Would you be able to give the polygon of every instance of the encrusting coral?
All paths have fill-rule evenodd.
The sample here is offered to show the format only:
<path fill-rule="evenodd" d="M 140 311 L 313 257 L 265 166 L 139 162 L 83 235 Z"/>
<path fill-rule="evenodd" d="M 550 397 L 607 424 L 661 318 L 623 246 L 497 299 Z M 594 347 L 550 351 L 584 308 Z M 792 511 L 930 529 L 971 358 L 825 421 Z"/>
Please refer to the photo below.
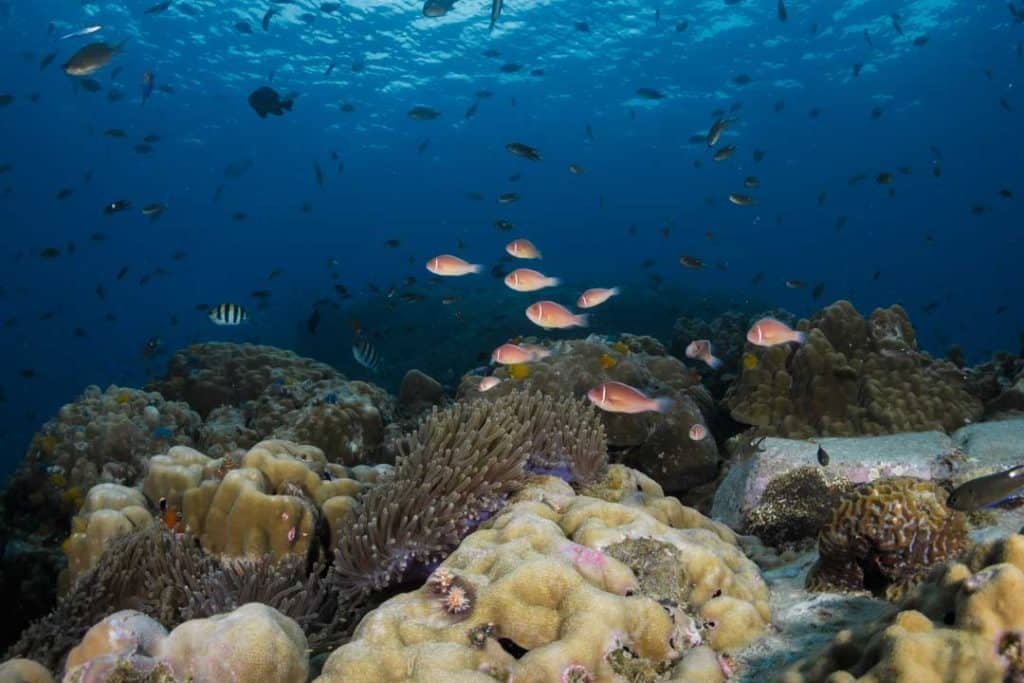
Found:
<path fill-rule="evenodd" d="M 948 361 L 934 359 L 917 349 L 916 337 L 905 311 L 898 305 L 874 311 L 865 321 L 848 301 L 837 301 L 796 327 L 808 334 L 806 345 L 779 345 L 768 348 L 750 347 L 752 363 L 743 363 L 741 374 L 726 394 L 725 403 L 735 420 L 756 427 L 760 433 L 795 438 L 818 436 L 851 436 L 934 430 L 950 432 L 982 416 L 982 403 L 966 390 L 964 373 Z"/>
<path fill-rule="evenodd" d="M 531 681 L 610 680 L 640 668 L 681 680 L 725 681 L 717 653 L 743 646 L 762 633 L 769 620 L 767 589 L 755 565 L 742 554 L 733 532 L 663 494 L 656 483 L 639 473 L 615 465 L 594 491 L 607 491 L 626 505 L 576 494 L 566 483 L 553 477 L 536 477 L 502 512 L 474 532 L 434 571 L 424 588 L 390 599 L 361 620 L 351 642 L 335 651 L 325 664 L 319 683 L 424 680 L 490 681 L 500 679 Z"/>
<path fill-rule="evenodd" d="M 743 521 L 743 532 L 756 536 L 763 542 L 776 547 L 798 544 L 809 539 L 816 539 L 820 530 L 824 527 L 840 502 L 842 496 L 851 490 L 852 484 L 844 477 L 829 473 L 824 467 L 806 466 L 797 468 L 772 479 L 758 504 L 747 513 Z"/>
<path fill-rule="evenodd" d="M 27 659 L 12 659 L 0 664 L 0 683 L 54 683 L 54 679 L 48 670 L 38 663 Z"/>
<path fill-rule="evenodd" d="M 858 629 L 844 629 L 823 651 L 810 655 L 788 669 L 779 679 L 783 683 L 810 683 L 827 681 L 831 683 L 883 683 L 887 681 L 961 681 L 1004 683 L 1024 680 L 1024 536 L 1014 535 L 971 549 L 962 563 L 952 562 L 936 567 L 929 577 L 903 599 L 898 613 L 880 623 L 870 623 Z"/>
<path fill-rule="evenodd" d="M 85 683 L 89 681 L 143 681 L 177 683 L 189 681 L 257 681 L 269 683 L 293 683 L 305 681 L 309 675 L 305 636 L 297 624 L 272 608 L 258 603 L 248 603 L 229 613 L 185 622 L 168 633 L 160 623 L 137 611 L 127 610 L 112 614 L 88 630 L 81 643 L 69 653 L 65 683 Z"/>
<path fill-rule="evenodd" d="M 829 521 L 819 534 L 819 559 L 809 572 L 806 583 L 809 590 L 869 591 L 890 599 L 897 598 L 914 585 L 935 563 L 954 558 L 966 549 L 969 543 L 965 515 L 946 506 L 947 492 L 933 482 L 909 477 L 892 477 L 859 485 L 842 498 Z"/>

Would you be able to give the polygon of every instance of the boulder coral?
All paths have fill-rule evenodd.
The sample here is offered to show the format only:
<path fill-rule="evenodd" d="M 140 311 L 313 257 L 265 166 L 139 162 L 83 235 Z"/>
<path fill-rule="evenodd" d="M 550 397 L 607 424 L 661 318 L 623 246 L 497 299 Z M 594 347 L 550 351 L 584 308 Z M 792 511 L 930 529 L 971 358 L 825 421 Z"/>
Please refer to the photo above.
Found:
<path fill-rule="evenodd" d="M 72 521 L 72 532 L 62 546 L 68 562 L 67 567 L 60 577 L 58 590 L 63 594 L 77 577 L 94 566 L 112 539 L 129 533 L 134 530 L 147 527 L 154 522 L 144 495 L 136 489 L 116 484 L 105 483 L 94 486 L 86 496 L 84 505 Z"/>
<path fill-rule="evenodd" d="M 766 348 L 750 347 L 752 362 L 742 364 L 741 375 L 730 388 L 724 401 L 735 421 L 754 426 L 761 434 L 799 438 L 818 436 L 856 436 L 932 430 L 950 432 L 982 416 L 982 402 L 967 392 L 964 373 L 949 361 L 935 359 L 918 350 L 914 330 L 905 311 L 899 305 L 876 310 L 865 320 L 848 301 L 840 300 L 822 310 L 810 319 L 801 321 L 796 327 L 808 334 L 806 345 L 787 344 Z"/>
<path fill-rule="evenodd" d="M 215 460 L 189 448 L 177 448 L 153 459 L 142 489 L 154 507 L 162 500 L 180 509 L 186 530 L 195 536 L 206 551 L 226 557 L 270 557 L 278 559 L 290 554 L 302 557 L 319 552 L 321 534 L 337 533 L 341 521 L 354 505 L 354 499 L 369 485 L 358 478 L 374 480 L 381 474 L 366 466 L 352 470 L 327 462 L 323 452 L 317 448 L 281 440 L 268 440 L 256 444 L 237 461 L 230 456 Z"/>
<path fill-rule="evenodd" d="M 903 599 L 898 612 L 882 622 L 873 622 L 857 629 L 843 629 L 823 651 L 812 654 L 790 667 L 779 679 L 783 683 L 807 683 L 829 681 L 835 683 L 882 683 L 886 681 L 971 681 L 999 683 L 1022 680 L 1024 672 L 1024 536 L 1014 535 L 973 549 L 961 562 L 952 562 L 936 567 L 925 581 Z"/>
<path fill-rule="evenodd" d="M 55 683 L 52 675 L 45 667 L 38 663 L 28 659 L 16 658 L 7 661 L 0 665 L 0 683 Z"/>
<path fill-rule="evenodd" d="M 172 356 L 166 376 L 150 386 L 166 396 L 185 401 L 208 420 L 204 434 L 211 455 L 220 456 L 232 450 L 249 448 L 260 439 L 274 438 L 296 441 L 320 447 L 331 461 L 348 465 L 383 462 L 393 458 L 388 439 L 393 435 L 387 428 L 395 419 L 394 401 L 385 391 L 369 383 L 348 380 L 330 366 L 275 347 L 246 344 L 206 343 L 188 347 Z"/>
<path fill-rule="evenodd" d="M 890 599 L 898 598 L 916 583 L 935 564 L 956 557 L 968 547 L 966 520 L 964 514 L 946 507 L 947 492 L 933 482 L 909 477 L 893 477 L 859 485 L 842 498 L 819 536 L 819 558 L 808 574 L 806 583 L 809 590 L 856 591 L 866 590 Z"/>
<path fill-rule="evenodd" d="M 607 483 L 595 489 L 629 487 L 615 495 L 622 504 L 577 494 L 564 482 L 553 477 L 537 477 L 500 513 L 469 536 L 433 573 L 424 588 L 392 598 L 367 615 L 358 626 L 351 642 L 336 650 L 327 660 L 317 683 L 372 681 L 376 683 L 421 680 L 491 681 L 497 679 L 531 681 L 612 680 L 642 669 L 682 680 L 726 680 L 717 654 L 746 645 L 762 633 L 770 620 L 767 589 L 755 565 L 743 555 L 733 532 L 663 494 L 658 484 L 641 474 L 613 465 Z"/>
<path fill-rule="evenodd" d="M 776 547 L 799 545 L 810 539 L 816 539 L 819 532 L 829 520 L 845 494 L 851 490 L 852 484 L 845 477 L 828 472 L 824 467 L 804 466 L 791 470 L 771 480 L 758 504 L 748 511 L 743 522 L 743 532 L 756 536 L 766 544 Z"/>
<path fill-rule="evenodd" d="M 309 670 L 305 635 L 295 622 L 268 606 L 250 602 L 229 613 L 185 622 L 168 633 L 160 623 L 137 611 L 127 610 L 110 615 L 89 630 L 79 645 L 69 653 L 65 683 L 80 683 L 103 680 L 143 680 L 177 683 L 192 681 L 259 681 L 269 683 L 293 683 L 307 679 Z"/>
<path fill-rule="evenodd" d="M 643 337 L 629 337 L 613 343 L 596 335 L 583 340 L 560 341 L 550 349 L 551 355 L 525 365 L 526 377 L 514 379 L 515 371 L 502 366 L 494 371 L 494 376 L 509 379 L 483 394 L 479 389 L 479 377 L 467 376 L 462 379 L 458 392 L 460 397 L 493 400 L 521 388 L 555 396 L 570 395 L 582 397 L 592 388 L 611 380 L 631 385 L 652 396 L 672 398 L 672 406 L 665 414 L 647 413 L 634 415 L 601 413 L 609 448 L 614 458 L 655 478 L 670 492 L 682 492 L 714 480 L 719 471 L 720 457 L 714 437 L 695 441 L 687 435 L 694 424 L 705 424 L 714 407 L 711 397 L 701 385 L 699 372 L 666 353 L 660 344 Z"/>

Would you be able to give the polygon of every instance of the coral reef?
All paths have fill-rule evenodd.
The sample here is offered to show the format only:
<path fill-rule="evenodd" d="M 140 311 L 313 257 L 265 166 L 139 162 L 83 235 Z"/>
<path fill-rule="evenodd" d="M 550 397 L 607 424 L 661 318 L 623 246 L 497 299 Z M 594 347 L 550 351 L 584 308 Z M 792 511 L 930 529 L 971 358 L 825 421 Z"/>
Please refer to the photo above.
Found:
<path fill-rule="evenodd" d="M 669 492 L 682 492 L 712 481 L 718 474 L 720 459 L 714 438 L 695 441 L 687 436 L 693 424 L 706 424 L 706 416 L 714 412 L 714 404 L 706 390 L 701 386 L 699 373 L 666 353 L 656 340 L 629 336 L 613 344 L 596 335 L 583 340 L 562 341 L 550 349 L 551 355 L 525 365 L 527 377 L 503 382 L 486 393 L 478 392 L 478 378 L 465 376 L 459 388 L 459 397 L 495 400 L 521 387 L 555 396 L 571 394 L 582 398 L 589 390 L 605 381 L 614 380 L 636 387 L 649 395 L 674 399 L 672 406 L 665 414 L 648 413 L 636 415 L 601 413 L 609 447 L 614 459 L 641 470 L 657 479 Z M 495 369 L 495 377 L 510 378 L 508 367 Z"/>
<path fill-rule="evenodd" d="M 948 361 L 934 359 L 917 349 L 915 333 L 904 310 L 898 306 L 876 310 L 865 321 L 849 302 L 840 300 L 796 326 L 808 334 L 808 342 L 802 346 L 782 345 L 766 348 L 751 347 L 752 363 L 743 363 L 740 377 L 730 388 L 724 401 L 736 421 L 756 427 L 759 433 L 796 438 L 882 434 L 907 431 L 939 430 L 950 432 L 982 416 L 982 403 L 965 389 L 964 373 Z"/>
<path fill-rule="evenodd" d="M 804 466 L 792 470 L 773 479 L 768 485 L 759 503 L 747 513 L 743 526 L 745 533 L 755 535 L 763 542 L 776 547 L 793 545 L 817 537 L 819 532 L 829 520 L 845 494 L 853 488 L 851 482 L 844 477 L 831 474 L 822 467 Z"/>
<path fill-rule="evenodd" d="M 788 669 L 779 679 L 784 683 L 809 683 L 819 681 L 859 681 L 863 683 L 881 683 L 885 681 L 1019 681 L 1024 675 L 1024 567 L 1024 536 L 1014 535 L 972 550 L 962 563 L 954 562 L 938 566 L 933 573 L 902 601 L 899 612 L 879 623 L 870 623 L 858 629 L 845 629 L 821 652 L 806 657 Z"/>
<path fill-rule="evenodd" d="M 967 389 L 984 403 L 984 416 L 986 420 L 996 420 L 1024 416 L 1024 355 L 1014 356 L 1007 353 L 997 354 L 991 361 L 964 370 L 967 377 Z"/>
<path fill-rule="evenodd" d="M 946 507 L 947 492 L 933 482 L 907 477 L 893 477 L 859 485 L 843 498 L 819 536 L 819 559 L 807 576 L 807 587 L 811 590 L 869 591 L 890 599 L 898 597 L 915 584 L 932 565 L 955 557 L 968 547 L 965 515 Z"/>
<path fill-rule="evenodd" d="M 679 680 L 725 680 L 717 653 L 741 647 L 762 633 L 768 622 L 767 590 L 755 565 L 743 555 L 732 532 L 662 494 L 659 486 L 644 475 L 613 465 L 606 480 L 593 487 L 627 504 L 576 495 L 566 483 L 553 477 L 536 478 L 502 512 L 469 537 L 434 571 L 424 588 L 392 598 L 367 615 L 358 626 L 351 642 L 335 651 L 326 662 L 319 683 L 420 680 L 611 680 L 643 671 L 674 676 Z"/>
<path fill-rule="evenodd" d="M 93 624 L 121 609 L 136 609 L 170 628 L 190 619 L 210 617 L 255 601 L 269 606 L 293 620 L 309 634 L 309 646 L 315 652 L 323 652 L 341 642 L 347 621 L 338 617 L 339 602 L 323 578 L 327 571 L 322 564 L 307 565 L 306 558 L 291 556 L 277 562 L 264 558 L 222 560 L 202 550 L 193 538 L 172 533 L 160 525 L 155 525 L 114 538 L 91 570 L 86 571 L 73 584 L 50 614 L 30 626 L 8 652 L 9 656 L 27 656 L 55 671 L 61 671 L 65 655 Z"/>
<path fill-rule="evenodd" d="M 82 504 L 86 492 L 97 483 L 110 482 L 131 485 L 141 478 L 149 457 L 174 445 L 195 445 L 200 431 L 201 421 L 198 415 L 183 403 L 165 401 L 159 394 L 112 386 L 105 391 L 93 386 L 88 388 L 75 402 L 62 407 L 55 418 L 49 420 L 34 437 L 27 453 L 3 493 L 8 524 L 25 529 L 34 529 L 44 523 L 63 530 Z"/>
<path fill-rule="evenodd" d="M 89 630 L 80 644 L 69 653 L 64 681 L 72 683 L 100 680 L 151 680 L 171 682 L 198 681 L 252 681 L 290 683 L 307 680 L 308 662 L 305 637 L 297 624 L 272 608 L 256 603 L 249 603 L 227 614 L 185 622 L 168 633 L 160 623 L 142 613 L 130 610 L 118 612 L 107 617 Z"/>

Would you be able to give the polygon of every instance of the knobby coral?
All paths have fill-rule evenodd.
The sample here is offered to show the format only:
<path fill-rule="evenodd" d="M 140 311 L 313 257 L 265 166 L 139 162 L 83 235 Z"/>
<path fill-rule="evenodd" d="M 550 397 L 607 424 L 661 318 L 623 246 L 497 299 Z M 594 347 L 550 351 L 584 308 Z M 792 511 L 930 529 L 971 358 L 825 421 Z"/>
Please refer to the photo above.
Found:
<path fill-rule="evenodd" d="M 725 402 L 735 420 L 757 427 L 764 434 L 797 438 L 816 436 L 847 436 L 933 430 L 952 431 L 982 416 L 982 403 L 967 391 L 964 373 L 948 361 L 934 359 L 917 349 L 916 337 L 906 312 L 898 305 L 874 311 L 867 320 L 860 316 L 849 301 L 837 301 L 797 327 L 807 333 L 807 343 L 801 346 L 780 345 L 764 349 L 751 347 L 752 362 L 743 364 L 741 375 L 728 391 Z"/>
<path fill-rule="evenodd" d="M 933 564 L 955 557 L 968 546 L 965 515 L 946 506 L 947 493 L 933 482 L 909 477 L 893 477 L 860 485 L 842 499 L 819 536 L 819 559 L 807 576 L 807 587 L 812 590 L 870 591 L 893 599 L 912 587 Z"/>

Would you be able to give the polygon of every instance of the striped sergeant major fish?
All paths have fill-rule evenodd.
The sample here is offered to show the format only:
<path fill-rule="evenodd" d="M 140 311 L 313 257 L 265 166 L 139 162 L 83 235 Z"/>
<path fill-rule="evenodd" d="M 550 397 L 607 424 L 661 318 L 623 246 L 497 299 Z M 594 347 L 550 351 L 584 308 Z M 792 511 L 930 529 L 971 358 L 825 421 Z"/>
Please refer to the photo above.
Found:
<path fill-rule="evenodd" d="M 372 372 L 376 372 L 380 365 L 380 358 L 375 348 L 363 334 L 357 332 L 352 348 L 352 354 L 357 363 L 366 368 Z"/>
<path fill-rule="evenodd" d="M 208 316 L 211 321 L 216 324 L 230 326 L 240 325 L 248 319 L 248 315 L 244 308 L 236 304 L 230 303 L 221 303 L 210 310 Z"/>

